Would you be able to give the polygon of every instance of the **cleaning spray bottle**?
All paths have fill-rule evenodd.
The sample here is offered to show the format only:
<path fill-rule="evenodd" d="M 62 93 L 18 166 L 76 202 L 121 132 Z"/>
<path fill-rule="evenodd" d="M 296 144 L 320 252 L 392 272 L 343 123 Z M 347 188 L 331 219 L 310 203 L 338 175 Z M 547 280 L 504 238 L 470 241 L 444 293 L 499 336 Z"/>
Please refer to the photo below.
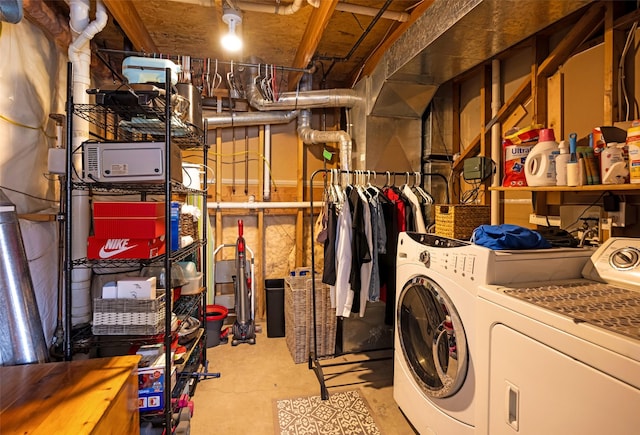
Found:
<path fill-rule="evenodd" d="M 525 175 L 528 186 L 551 186 L 556 185 L 556 180 L 555 157 L 558 153 L 558 144 L 555 140 L 553 129 L 541 129 L 539 135 L 539 141 L 532 149 L 527 156 L 525 163 Z"/>
<path fill-rule="evenodd" d="M 559 142 L 559 154 L 555 157 L 556 177 L 556 185 L 561 186 L 567 186 L 567 165 L 570 160 L 570 156 L 568 146 L 564 140 Z"/>
<path fill-rule="evenodd" d="M 570 158 L 567 164 L 567 186 L 576 186 L 580 185 L 580 168 L 577 155 L 577 134 L 572 132 L 569 136 L 570 142 Z"/>

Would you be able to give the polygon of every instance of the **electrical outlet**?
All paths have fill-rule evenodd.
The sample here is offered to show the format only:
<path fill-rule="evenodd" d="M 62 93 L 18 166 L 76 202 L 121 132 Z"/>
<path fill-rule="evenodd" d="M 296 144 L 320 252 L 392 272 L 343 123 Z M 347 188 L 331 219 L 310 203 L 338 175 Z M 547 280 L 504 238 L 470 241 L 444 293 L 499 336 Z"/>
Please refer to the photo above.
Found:
<path fill-rule="evenodd" d="M 611 227 L 625 227 L 634 224 L 636 220 L 635 217 L 635 211 L 634 206 L 625 202 L 620 202 L 618 211 L 614 212 L 607 212 L 608 217 L 611 221 Z"/>

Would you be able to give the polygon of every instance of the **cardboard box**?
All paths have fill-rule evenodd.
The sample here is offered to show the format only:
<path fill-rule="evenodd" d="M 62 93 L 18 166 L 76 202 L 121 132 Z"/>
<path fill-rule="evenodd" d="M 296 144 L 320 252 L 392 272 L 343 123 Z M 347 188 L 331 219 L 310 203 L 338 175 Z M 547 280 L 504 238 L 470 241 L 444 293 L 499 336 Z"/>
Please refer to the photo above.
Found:
<path fill-rule="evenodd" d="M 87 259 L 103 260 L 114 259 L 149 259 L 165 253 L 165 246 L 164 237 L 148 239 L 132 238 L 102 238 L 91 236 L 88 238 Z"/>
<path fill-rule="evenodd" d="M 117 298 L 117 283 L 115 282 L 108 282 L 103 285 L 102 290 L 102 299 L 112 299 Z"/>
<path fill-rule="evenodd" d="M 164 406 L 165 367 L 165 356 L 163 352 L 150 367 L 138 368 L 138 401 L 139 411 L 155 411 L 162 410 Z M 176 381 L 176 371 L 172 366 L 170 387 L 174 388 Z"/>
<path fill-rule="evenodd" d="M 158 238 L 165 235 L 165 202 L 96 202 L 93 209 L 94 227 L 94 236 L 104 239 L 125 238 L 150 239 Z"/>
<path fill-rule="evenodd" d="M 156 279 L 155 275 L 150 277 L 123 277 L 117 281 L 117 298 L 122 299 L 122 298 L 129 299 L 156 299 Z"/>

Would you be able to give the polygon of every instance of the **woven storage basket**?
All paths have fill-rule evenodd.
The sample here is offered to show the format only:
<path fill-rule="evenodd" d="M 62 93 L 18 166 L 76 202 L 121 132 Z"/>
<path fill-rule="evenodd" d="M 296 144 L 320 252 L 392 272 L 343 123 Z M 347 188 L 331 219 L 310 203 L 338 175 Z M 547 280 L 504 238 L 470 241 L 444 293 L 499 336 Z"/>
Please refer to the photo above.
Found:
<path fill-rule="evenodd" d="M 188 213 L 180 213 L 179 224 L 179 232 L 180 236 L 191 236 L 195 240 L 199 240 L 198 233 L 199 235 L 198 227 L 198 223 L 196 219 L 194 219 L 193 215 Z"/>
<path fill-rule="evenodd" d="M 435 233 L 440 236 L 464 240 L 469 240 L 475 228 L 481 225 L 490 223 L 490 206 L 478 205 L 455 205 L 449 204 L 447 205 L 436 205 L 435 224 Z"/>
<path fill-rule="evenodd" d="M 306 276 L 290 277 L 285 280 L 285 340 L 295 363 L 302 363 L 308 361 L 310 351 L 314 347 L 312 299 L 312 283 L 310 278 Z M 316 333 L 318 341 L 317 352 L 319 357 L 333 356 L 335 350 L 335 343 L 337 323 L 335 312 L 331 307 L 329 286 L 322 283 L 320 278 L 316 278 L 315 284 L 316 290 Z"/>
<path fill-rule="evenodd" d="M 164 331 L 165 309 L 165 295 L 163 294 L 154 299 L 104 299 L 98 298 L 94 299 L 94 309 L 92 330 L 94 335 L 154 335 Z"/>

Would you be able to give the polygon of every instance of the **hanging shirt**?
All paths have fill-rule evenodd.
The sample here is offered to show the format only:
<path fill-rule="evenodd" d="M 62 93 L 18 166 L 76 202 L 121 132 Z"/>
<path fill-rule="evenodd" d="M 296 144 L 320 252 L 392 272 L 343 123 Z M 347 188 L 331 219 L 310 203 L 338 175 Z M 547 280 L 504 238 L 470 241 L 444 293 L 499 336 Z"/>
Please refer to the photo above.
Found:
<path fill-rule="evenodd" d="M 401 191 L 404 196 L 408 201 L 413 212 L 412 216 L 415 227 L 415 231 L 422 233 L 426 233 L 426 229 L 420 203 L 417 197 L 408 185 L 405 184 L 401 190 Z"/>
<path fill-rule="evenodd" d="M 352 264 L 350 276 L 350 281 L 351 288 L 354 293 L 351 311 L 356 313 L 360 311 L 360 293 L 362 289 L 361 274 L 361 267 L 363 264 L 371 261 L 371 256 L 368 245 L 365 232 L 364 213 L 364 207 L 356 188 L 350 187 L 348 190 L 348 200 L 352 213 Z M 368 284 L 364 291 L 368 294 Z"/>
<path fill-rule="evenodd" d="M 362 205 L 364 226 L 364 231 L 368 249 L 370 261 L 363 262 L 360 268 L 361 287 L 358 313 L 361 318 L 365 315 L 366 303 L 369 299 L 369 292 L 373 267 L 373 261 L 374 255 L 372 233 L 372 222 L 371 211 L 369 205 L 369 201 L 362 187 L 358 187 L 357 190 Z"/>
<path fill-rule="evenodd" d="M 336 316 L 348 316 L 351 309 L 353 298 L 353 292 L 349 280 L 351 271 L 352 257 L 352 222 L 349 201 L 344 201 L 338 215 L 336 243 L 336 281 L 335 286 L 329 287 L 336 310 Z"/>
<path fill-rule="evenodd" d="M 329 202 L 327 208 L 327 229 L 326 238 L 324 242 L 324 267 L 323 271 L 322 282 L 329 285 L 335 285 L 336 279 L 336 246 L 337 224 L 338 216 L 337 218 L 336 204 L 333 202 Z"/>

